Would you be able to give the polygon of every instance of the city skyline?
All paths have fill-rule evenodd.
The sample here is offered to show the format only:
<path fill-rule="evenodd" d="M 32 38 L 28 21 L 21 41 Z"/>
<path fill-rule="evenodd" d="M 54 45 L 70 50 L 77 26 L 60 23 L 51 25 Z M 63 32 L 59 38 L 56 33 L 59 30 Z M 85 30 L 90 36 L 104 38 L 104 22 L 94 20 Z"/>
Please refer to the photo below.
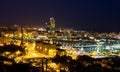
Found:
<path fill-rule="evenodd" d="M 120 33 L 119 29 L 120 25 L 120 4 L 119 6 L 120 1 L 114 0 L 79 0 L 1 0 L 0 3 L 0 72 L 97 72 L 95 71 L 102 72 L 120 72 Z"/>
<path fill-rule="evenodd" d="M 37 1 L 29 0 L 24 1 L 22 0 L 18 1 L 12 0 L 13 1 L 5 0 L 0 2 L 0 25 L 11 25 L 15 24 L 29 26 L 43 26 L 41 27 L 45 26 L 45 23 L 48 22 L 50 17 L 54 17 L 56 21 L 56 27 L 71 28 L 79 30 L 84 29 L 84 30 L 87 29 L 88 31 L 99 32 L 119 32 L 120 20 L 119 22 L 120 16 L 119 11 L 120 13 L 119 7 L 120 7 L 119 3 L 120 1 L 116 1 L 110 0 L 109 1 L 105 0 L 89 1 L 90 0 L 82 1 L 75 1 L 71 0 L 67 1 L 59 0 L 58 1 L 52 0 L 53 1 L 47 0 L 35 0 Z"/>

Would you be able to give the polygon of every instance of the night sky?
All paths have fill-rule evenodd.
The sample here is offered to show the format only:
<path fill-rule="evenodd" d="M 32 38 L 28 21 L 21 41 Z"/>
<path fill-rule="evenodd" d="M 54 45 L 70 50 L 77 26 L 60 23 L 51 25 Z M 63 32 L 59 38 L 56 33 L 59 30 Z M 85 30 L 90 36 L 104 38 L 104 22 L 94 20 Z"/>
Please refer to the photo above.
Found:
<path fill-rule="evenodd" d="M 50 17 L 54 17 L 56 21 L 56 27 L 59 28 L 59 27 L 64 28 L 72 28 L 78 30 L 83 30 L 85 29 L 89 31 L 92 31 L 97 32 L 95 31 L 102 32 L 119 32 L 120 30 L 120 0 L 0 0 L 0 25 L 13 25 L 15 24 L 29 26 L 37 26 L 41 27 L 45 26 L 45 23 L 48 22 Z"/>

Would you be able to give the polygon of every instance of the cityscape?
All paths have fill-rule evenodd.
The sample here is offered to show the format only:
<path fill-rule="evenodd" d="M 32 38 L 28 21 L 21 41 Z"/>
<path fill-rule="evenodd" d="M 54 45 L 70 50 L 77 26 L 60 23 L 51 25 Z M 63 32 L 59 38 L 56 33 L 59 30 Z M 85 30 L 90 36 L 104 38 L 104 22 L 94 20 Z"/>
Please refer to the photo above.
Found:
<path fill-rule="evenodd" d="M 103 71 L 120 71 L 119 61 L 120 59 L 120 34 L 118 33 L 113 32 L 109 33 L 96 33 L 85 31 L 79 31 L 71 29 L 56 29 L 55 26 L 55 19 L 54 17 L 50 17 L 49 22 L 44 25 L 46 26 L 42 28 L 22 27 L 24 26 L 15 25 L 7 27 L 5 26 L 1 26 L 0 29 L 1 33 L 0 34 L 0 53 L 1 61 L 0 59 L 1 67 L 1 72 L 19 72 L 19 70 L 23 71 L 28 72 L 75 72 L 75 71 L 79 72 L 83 72 L 88 70 L 93 68 L 95 70 L 91 71 L 93 70 L 89 71 L 92 72 L 96 71 L 96 69 L 100 69 L 100 72 Z M 85 69 L 76 69 L 80 67 L 75 67 L 70 65 L 72 62 L 73 64 L 72 65 L 81 65 L 85 66 L 83 68 Z M 97 67 L 93 67 L 93 65 L 101 65 Z M 17 68 L 18 65 L 18 67 L 17 71 L 11 69 Z M 76 64 L 77 60 L 79 62 Z M 21 67 L 20 69 L 18 68 Z M 82 64 L 81 62 L 82 60 Z M 22 69 L 23 66 L 23 70 Z"/>
<path fill-rule="evenodd" d="M 0 3 L 0 72 L 120 72 L 120 0 L 1 0 Z"/>

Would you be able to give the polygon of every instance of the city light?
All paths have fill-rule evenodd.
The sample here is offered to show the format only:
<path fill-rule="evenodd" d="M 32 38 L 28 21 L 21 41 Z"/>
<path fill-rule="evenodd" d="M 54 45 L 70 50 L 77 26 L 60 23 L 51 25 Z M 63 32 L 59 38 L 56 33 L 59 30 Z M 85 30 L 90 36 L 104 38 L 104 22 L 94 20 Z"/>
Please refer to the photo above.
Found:
<path fill-rule="evenodd" d="M 71 29 L 65 29 L 55 30 L 55 22 L 54 18 L 50 18 L 50 26 L 48 23 L 45 31 L 44 28 L 23 28 L 23 30 L 21 31 L 15 32 L 16 34 L 12 34 L 15 33 L 13 32 L 3 33 L 4 37 L 0 37 L 0 49 L 3 50 L 4 52 L 0 52 L 0 56 L 7 58 L 11 60 L 14 60 L 17 64 L 21 63 L 23 64 L 28 63 L 33 67 L 42 67 L 44 71 L 49 70 L 47 71 L 60 72 L 60 70 L 67 71 L 71 70 L 70 69 L 67 65 L 71 64 L 68 62 L 73 62 L 70 60 L 76 61 L 80 58 L 77 57 L 82 56 L 87 56 L 93 59 L 100 59 L 105 58 L 120 57 L 120 41 L 118 37 L 118 34 L 112 33 L 106 34 L 108 33 L 92 33 L 85 31 L 78 31 Z M 12 50 L 8 48 L 7 47 L 5 52 L 3 47 L 9 45 L 16 45 L 22 47 L 23 51 L 15 49 L 12 49 L 17 51 L 12 52 Z M 98 62 L 94 61 L 95 64 L 99 64 L 103 67 L 105 67 L 109 69 L 112 67 L 103 62 Z M 85 67 L 92 65 L 91 63 L 87 63 L 87 61 L 84 61 L 82 62 Z M 8 61 L 4 61 L 2 62 L 6 65 L 12 65 L 12 62 Z M 61 61 L 66 61 L 66 65 L 64 62 Z M 114 35 L 114 36 L 111 35 L 115 34 Z M 107 35 L 107 37 L 104 36 Z M 57 61 L 59 62 L 54 62 Z M 55 59 L 56 58 L 58 59 Z M 69 60 L 66 60 L 67 59 Z M 76 68 L 76 65 L 75 66 Z"/>

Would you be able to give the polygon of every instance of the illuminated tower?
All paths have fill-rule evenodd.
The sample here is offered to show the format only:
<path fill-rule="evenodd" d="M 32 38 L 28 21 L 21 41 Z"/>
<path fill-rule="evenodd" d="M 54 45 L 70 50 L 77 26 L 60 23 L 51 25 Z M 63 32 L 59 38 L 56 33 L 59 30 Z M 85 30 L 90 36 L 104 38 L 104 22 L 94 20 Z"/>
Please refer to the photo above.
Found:
<path fill-rule="evenodd" d="M 49 22 L 50 24 L 50 30 L 53 30 L 51 31 L 55 30 L 55 21 L 54 17 L 51 17 Z"/>

